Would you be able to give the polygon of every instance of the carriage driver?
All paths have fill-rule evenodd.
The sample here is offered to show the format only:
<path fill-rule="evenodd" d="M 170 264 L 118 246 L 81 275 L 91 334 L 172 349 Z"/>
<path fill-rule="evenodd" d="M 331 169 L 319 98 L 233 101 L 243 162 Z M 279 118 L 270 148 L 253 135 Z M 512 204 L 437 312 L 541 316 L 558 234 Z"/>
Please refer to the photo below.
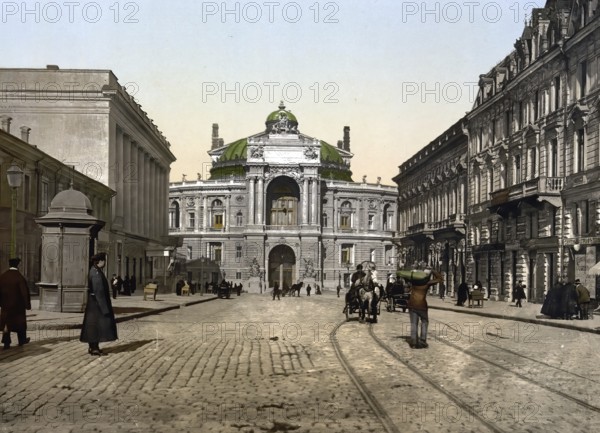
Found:
<path fill-rule="evenodd" d="M 351 285 L 349 293 L 351 297 L 358 297 L 358 291 L 362 285 L 363 278 L 367 275 L 363 270 L 362 264 L 358 264 L 356 270 L 351 277 Z"/>

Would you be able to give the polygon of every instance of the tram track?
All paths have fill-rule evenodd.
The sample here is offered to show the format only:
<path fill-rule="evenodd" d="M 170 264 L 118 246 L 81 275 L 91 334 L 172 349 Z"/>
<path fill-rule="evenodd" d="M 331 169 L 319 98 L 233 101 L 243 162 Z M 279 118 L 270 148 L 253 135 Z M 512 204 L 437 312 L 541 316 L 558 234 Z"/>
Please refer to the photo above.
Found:
<path fill-rule="evenodd" d="M 380 421 L 386 432 L 393 433 L 400 433 L 402 430 L 393 422 L 385 408 L 378 400 L 361 378 L 344 354 L 337 338 L 337 331 L 348 321 L 342 321 L 335 326 L 331 333 L 331 341 L 337 358 L 363 398 L 372 410 L 376 417 Z M 397 361 L 401 363 L 430 386 L 435 389 L 449 399 L 461 409 L 472 414 L 493 433 L 505 433 L 506 431 L 499 428 L 491 423 L 483 417 L 475 413 L 473 414 L 471 406 L 452 393 L 442 387 L 431 378 L 419 371 L 420 370 L 403 358 L 386 344 L 377 337 L 373 332 L 373 325 L 369 324 L 369 334 L 374 342 L 383 349 Z"/>
<path fill-rule="evenodd" d="M 500 363 L 489 359 L 471 350 L 465 349 L 454 343 L 438 337 L 436 340 L 448 346 L 465 354 L 509 373 L 523 380 L 573 402 L 589 410 L 600 413 L 600 406 L 592 405 L 585 401 L 532 378 Z M 481 343 L 486 344 L 511 356 L 539 364 L 542 368 L 551 369 L 558 373 L 571 376 L 563 380 L 569 380 L 586 381 L 600 383 L 600 382 L 553 365 L 502 347 L 480 338 L 474 337 L 469 337 Z M 520 364 L 517 361 L 503 363 L 512 366 Z M 434 319 L 433 322 L 441 323 L 447 326 L 451 325 L 442 321 Z M 555 382 L 557 376 L 553 376 Z M 371 334 L 373 329 L 370 329 Z M 455 329 L 457 332 L 461 331 Z"/>
<path fill-rule="evenodd" d="M 555 401 L 557 397 L 569 401 L 568 405 L 574 408 L 581 415 L 596 417 L 600 410 L 591 397 L 589 402 L 579 397 L 576 391 L 559 389 L 560 383 L 570 382 L 588 384 L 594 386 L 600 382 L 594 378 L 589 378 L 541 359 L 506 348 L 481 338 L 476 338 L 476 344 L 484 344 L 496 352 L 478 351 L 479 346 L 463 347 L 453 342 L 438 338 L 434 341 L 443 343 L 447 348 L 445 356 L 453 357 L 452 352 L 461 353 L 455 357 L 474 360 L 469 363 L 481 371 L 487 371 L 491 368 L 499 373 L 488 373 L 492 376 L 512 377 L 511 383 L 517 382 L 530 393 L 542 392 L 543 398 Z M 464 389 L 456 388 L 453 381 L 440 380 L 440 376 L 437 371 L 423 367 L 422 363 L 424 351 L 399 353 L 396 347 L 376 332 L 379 327 L 384 328 L 380 322 L 379 326 L 371 324 L 364 328 L 358 327 L 357 330 L 368 329 L 368 336 L 360 336 L 359 344 L 362 350 L 368 351 L 367 347 L 378 347 L 390 357 L 395 363 L 404 367 L 399 372 L 403 380 L 414 380 L 409 378 L 416 376 L 429 388 L 437 392 L 428 396 L 434 399 L 440 394 L 450 401 L 458 410 L 467 413 L 487 430 L 498 433 L 510 431 L 515 427 L 504 420 L 497 422 L 474 409 L 472 396 L 464 393 Z M 331 341 L 337 358 L 363 398 L 387 432 L 397 432 L 405 430 L 404 422 L 400 423 L 397 416 L 391 416 L 394 409 L 394 402 L 376 397 L 382 394 L 375 386 L 372 379 L 370 389 L 364 367 L 358 363 L 354 368 L 344 352 L 352 351 L 355 343 L 347 344 L 346 348 L 341 347 L 338 337 L 338 333 L 353 335 L 355 331 L 350 328 L 344 331 L 343 326 L 347 323 L 350 327 L 354 322 L 342 321 L 336 325 L 331 334 Z M 514 366 L 526 363 L 528 370 L 519 372 Z M 437 323 L 452 326 L 440 320 L 432 320 Z M 558 385 L 553 386 L 553 378 Z M 403 338 L 398 335 L 391 338 Z M 372 362 L 377 362 L 376 355 Z M 537 388 L 541 391 L 532 391 Z"/>

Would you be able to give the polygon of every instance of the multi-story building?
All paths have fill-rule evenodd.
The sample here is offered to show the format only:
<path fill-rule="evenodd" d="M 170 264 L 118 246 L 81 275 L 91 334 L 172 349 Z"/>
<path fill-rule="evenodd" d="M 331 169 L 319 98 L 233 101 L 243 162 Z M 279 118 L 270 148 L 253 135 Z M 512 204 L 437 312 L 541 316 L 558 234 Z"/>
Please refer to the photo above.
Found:
<path fill-rule="evenodd" d="M 413 267 L 426 265 L 438 269 L 445 275 L 447 288 L 451 294 L 465 277 L 465 245 L 467 201 L 467 137 L 463 130 L 464 118 L 455 124 L 399 167 L 399 173 L 393 180 L 398 185 L 399 197 L 398 210 L 399 220 L 398 235 L 400 266 Z"/>
<path fill-rule="evenodd" d="M 7 172 L 14 163 L 23 171 L 21 186 L 15 189 L 16 197 L 16 255 L 22 259 L 20 267 L 32 290 L 40 279 L 42 255 L 46 254 L 51 261 L 59 252 L 50 249 L 42 251 L 42 232 L 35 219 L 46 215 L 53 197 L 58 193 L 71 187 L 85 194 L 90 200 L 95 217 L 106 222 L 103 231 L 111 231 L 111 200 L 115 192 L 103 184 L 75 170 L 27 142 L 30 128 L 24 125 L 20 129 L 22 140 L 10 134 L 10 123 L 4 119 L 3 127 L 7 130 L 0 130 L 0 222 L 0 273 L 8 268 L 11 221 L 12 192 L 7 181 Z M 71 250 L 66 246 L 67 255 Z"/>
<path fill-rule="evenodd" d="M 112 230 L 100 232 L 98 248 L 108 253 L 107 272 L 130 276 L 135 275 L 138 282 L 157 277 L 168 268 L 169 258 L 176 246 L 168 236 L 168 192 L 170 165 L 175 159 L 169 143 L 136 101 L 118 81 L 117 77 L 109 70 L 65 70 L 49 65 L 46 69 L 0 69 L 0 115 L 4 121 L 31 128 L 30 141 L 48 154 L 116 191 L 112 199 L 111 214 L 108 221 Z"/>
<path fill-rule="evenodd" d="M 185 181 L 172 183 L 170 189 L 170 234 L 183 239 L 183 249 L 187 257 L 188 279 L 202 283 L 223 279 L 243 283 L 251 292 L 273 286 L 275 281 L 288 286 L 300 280 L 332 289 L 339 285 L 347 285 L 356 264 L 365 261 L 374 261 L 383 276 L 395 269 L 396 252 L 393 243 L 396 220 L 396 189 L 379 183 L 353 182 L 350 169 L 350 128 L 344 127 L 344 139 L 339 141 L 337 147 L 299 132 L 297 117 L 282 105 L 269 115 L 263 132 L 226 144 L 219 138 L 218 125 L 214 125 L 211 150 L 212 164 L 210 180 Z"/>
<path fill-rule="evenodd" d="M 528 299 L 541 301 L 548 289 L 558 281 L 580 279 L 593 291 L 598 285 L 597 278 L 587 272 L 600 260 L 600 102 L 600 24 L 597 1 L 566 1 L 548 0 L 544 8 L 535 9 L 513 51 L 487 73 L 480 76 L 478 96 L 473 108 L 463 120 L 468 142 L 466 153 L 468 184 L 466 219 L 467 280 L 471 283 L 480 280 L 492 298 L 510 299 L 511 288 L 521 279 L 526 285 Z M 401 197 L 409 191 L 404 180 L 399 189 Z M 430 224 L 432 219 L 420 219 L 419 223 Z M 451 157 L 449 150 L 438 157 Z"/>

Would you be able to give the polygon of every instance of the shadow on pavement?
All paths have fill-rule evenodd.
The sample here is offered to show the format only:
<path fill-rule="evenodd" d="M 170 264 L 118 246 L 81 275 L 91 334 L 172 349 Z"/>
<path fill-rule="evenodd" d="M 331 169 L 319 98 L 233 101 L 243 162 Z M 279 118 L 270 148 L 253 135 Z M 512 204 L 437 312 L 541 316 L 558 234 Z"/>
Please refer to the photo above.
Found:
<path fill-rule="evenodd" d="M 102 347 L 102 351 L 108 354 L 118 353 L 131 352 L 135 351 L 144 346 L 155 341 L 156 340 L 141 340 L 137 341 L 108 347 Z"/>

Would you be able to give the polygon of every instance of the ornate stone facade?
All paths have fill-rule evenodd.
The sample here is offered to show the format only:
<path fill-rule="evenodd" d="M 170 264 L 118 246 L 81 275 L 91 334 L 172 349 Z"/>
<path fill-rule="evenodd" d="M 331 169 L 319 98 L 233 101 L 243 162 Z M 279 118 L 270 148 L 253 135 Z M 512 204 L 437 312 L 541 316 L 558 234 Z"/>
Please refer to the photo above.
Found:
<path fill-rule="evenodd" d="M 375 260 L 383 275 L 395 270 L 396 254 L 393 239 L 396 223 L 396 190 L 391 186 L 352 182 L 350 168 L 349 132 L 345 129 L 345 139 L 335 147 L 299 132 L 297 118 L 282 105 L 267 117 L 265 132 L 224 145 L 218 137 L 218 126 L 213 125 L 213 146 L 209 152 L 213 161 L 210 180 L 170 183 L 170 235 L 182 238 L 182 250 L 187 256 L 188 279 L 202 283 L 224 279 L 239 283 L 252 292 L 266 291 L 276 280 L 283 286 L 303 281 L 333 289 L 339 284 L 346 284 L 356 265 L 365 260 Z"/>

